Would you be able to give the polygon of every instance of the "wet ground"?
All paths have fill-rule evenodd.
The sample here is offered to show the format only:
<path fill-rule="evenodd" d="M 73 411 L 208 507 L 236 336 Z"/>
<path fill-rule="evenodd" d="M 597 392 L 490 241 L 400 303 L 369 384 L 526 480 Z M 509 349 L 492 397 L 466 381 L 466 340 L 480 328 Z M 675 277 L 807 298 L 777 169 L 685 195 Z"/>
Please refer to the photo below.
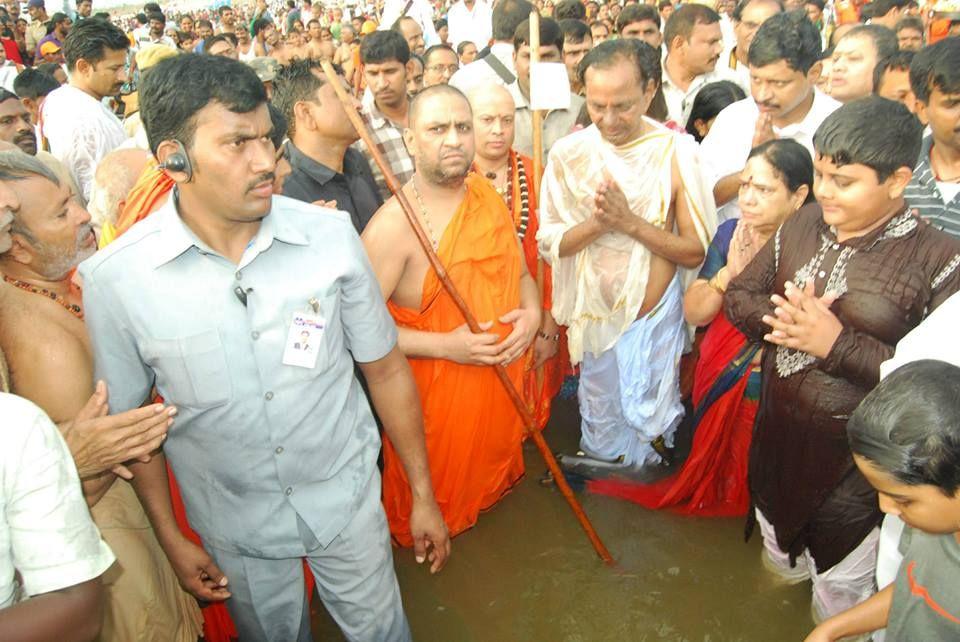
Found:
<path fill-rule="evenodd" d="M 475 528 L 453 540 L 453 554 L 446 568 L 436 577 L 417 565 L 410 550 L 395 550 L 395 565 L 415 640 L 446 642 L 638 642 L 658 640 L 701 642 L 742 641 L 773 642 L 802 640 L 811 629 L 809 585 L 783 586 L 761 567 L 759 533 L 747 544 L 743 542 L 743 519 L 700 519 L 647 510 L 629 502 L 580 492 L 577 496 L 618 563 L 613 569 L 602 565 L 557 489 L 538 483 L 547 468 L 532 444 L 525 448 L 527 474 L 517 488 L 481 519 Z M 574 400 L 558 400 L 545 435 L 554 451 L 575 452 L 579 434 L 579 418 Z M 316 599 L 313 625 L 318 642 L 343 639 Z"/>

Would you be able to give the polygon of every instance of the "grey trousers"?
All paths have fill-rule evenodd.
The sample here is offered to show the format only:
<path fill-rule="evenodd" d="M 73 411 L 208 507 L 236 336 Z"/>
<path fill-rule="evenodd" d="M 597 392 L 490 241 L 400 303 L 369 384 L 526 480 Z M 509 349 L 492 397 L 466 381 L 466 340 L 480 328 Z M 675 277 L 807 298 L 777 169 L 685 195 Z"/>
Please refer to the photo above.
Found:
<path fill-rule="evenodd" d="M 371 483 L 368 496 L 352 520 L 326 548 L 320 547 L 309 528 L 297 518 L 307 554 L 305 558 L 315 578 L 320 597 L 348 640 L 359 642 L 410 642 L 411 634 L 403 608 L 394 568 L 388 527 L 379 496 L 380 483 Z M 309 613 L 304 587 L 302 559 L 298 557 L 286 559 L 262 559 L 211 549 L 210 554 L 228 578 L 232 597 L 225 602 L 239 633 L 240 642 L 312 642 Z"/>

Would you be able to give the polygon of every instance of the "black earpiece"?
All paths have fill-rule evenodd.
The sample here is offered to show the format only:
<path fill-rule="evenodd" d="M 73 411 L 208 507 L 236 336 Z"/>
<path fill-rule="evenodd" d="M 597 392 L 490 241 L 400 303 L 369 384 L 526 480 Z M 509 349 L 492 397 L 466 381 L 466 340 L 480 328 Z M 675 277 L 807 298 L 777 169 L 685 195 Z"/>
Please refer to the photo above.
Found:
<path fill-rule="evenodd" d="M 159 164 L 159 168 L 170 171 L 177 172 L 184 172 L 187 176 L 187 183 L 192 179 L 192 167 L 183 144 L 179 141 L 174 141 L 177 145 L 179 149 L 168 157 L 164 162 Z"/>

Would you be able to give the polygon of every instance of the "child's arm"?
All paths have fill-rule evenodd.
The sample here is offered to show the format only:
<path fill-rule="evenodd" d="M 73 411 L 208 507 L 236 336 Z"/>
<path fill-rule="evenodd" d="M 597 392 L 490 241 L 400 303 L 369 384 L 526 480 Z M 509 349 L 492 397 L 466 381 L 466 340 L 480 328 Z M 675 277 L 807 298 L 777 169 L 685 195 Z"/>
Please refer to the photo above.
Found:
<path fill-rule="evenodd" d="M 891 584 L 864 602 L 824 621 L 806 638 L 805 642 L 831 642 L 849 636 L 867 633 L 883 628 L 887 625 L 895 585 Z"/>

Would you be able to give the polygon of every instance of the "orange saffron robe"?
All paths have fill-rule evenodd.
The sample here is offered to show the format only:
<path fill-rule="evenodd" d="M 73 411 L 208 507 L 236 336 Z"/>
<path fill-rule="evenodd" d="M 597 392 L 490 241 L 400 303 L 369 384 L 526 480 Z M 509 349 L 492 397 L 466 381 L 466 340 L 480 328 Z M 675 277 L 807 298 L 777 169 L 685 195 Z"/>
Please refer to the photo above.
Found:
<path fill-rule="evenodd" d="M 475 525 L 479 512 L 494 505 L 523 475 L 522 421 L 491 366 L 462 365 L 445 360 L 409 358 L 423 409 L 427 452 L 435 495 L 452 537 Z M 483 177 L 473 174 L 466 178 L 466 197 L 444 232 L 437 252 L 450 278 L 479 322 L 494 321 L 491 331 L 505 338 L 512 328 L 499 323 L 498 318 L 520 306 L 521 253 L 511 218 L 502 199 Z M 406 308 L 387 302 L 397 326 L 432 332 L 448 332 L 466 323 L 463 316 L 443 287 L 432 268 L 424 279 L 420 310 Z M 407 477 L 388 437 L 384 437 L 383 501 L 393 539 L 402 546 L 412 546 L 409 519 L 412 501 Z M 522 391 L 524 363 L 520 358 L 506 368 L 515 388 Z"/>

